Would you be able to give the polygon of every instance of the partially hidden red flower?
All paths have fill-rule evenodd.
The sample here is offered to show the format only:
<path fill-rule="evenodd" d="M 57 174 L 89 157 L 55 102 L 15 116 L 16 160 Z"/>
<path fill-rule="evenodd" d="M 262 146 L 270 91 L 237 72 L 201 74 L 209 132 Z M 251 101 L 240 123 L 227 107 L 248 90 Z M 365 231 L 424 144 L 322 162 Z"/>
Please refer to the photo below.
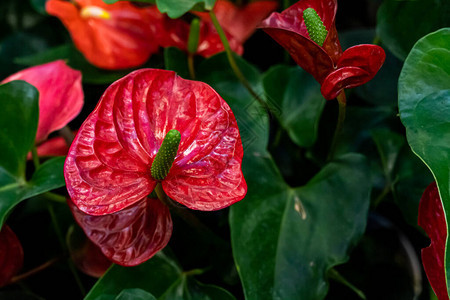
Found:
<path fill-rule="evenodd" d="M 161 14 L 160 18 L 161 22 L 161 28 L 158 32 L 158 42 L 163 47 L 175 47 L 187 52 L 187 50 L 190 28 L 190 24 L 181 19 L 172 19 L 165 15 Z M 220 52 L 226 51 L 219 36 L 207 14 L 200 15 L 199 43 L 196 54 L 207 58 Z M 227 32 L 226 35 L 231 49 L 238 54 L 242 56 L 243 50 L 242 42 L 240 42 Z"/>
<path fill-rule="evenodd" d="M 100 0 L 76 0 L 72 1 L 56 0 L 48 0 L 46 4 L 46 11 L 51 15 L 58 17 L 68 30 L 76 47 L 86 58 L 92 64 L 100 68 L 109 69 L 119 69 L 135 67 L 145 63 L 152 54 L 158 51 L 158 44 L 155 39 L 155 33 L 160 26 L 155 22 L 159 17 L 159 13 L 155 7 L 138 8 L 127 1 L 120 1 L 109 5 Z"/>
<path fill-rule="evenodd" d="M 337 9 L 337 0 L 302 0 L 280 13 L 273 13 L 259 26 L 288 51 L 297 64 L 311 74 L 321 85 L 321 92 L 327 100 L 334 99 L 344 89 L 359 86 L 371 80 L 381 67 L 385 59 L 385 51 L 377 45 L 364 44 L 351 47 L 342 53 L 335 25 L 335 17 Z M 313 41 L 309 36 L 303 16 L 303 11 L 310 7 L 316 11 L 323 23 L 328 33 L 322 46 Z"/>
<path fill-rule="evenodd" d="M 23 263 L 23 250 L 20 242 L 15 234 L 8 225 L 4 225 L 1 230 L 0 233 L 0 287 L 5 285 L 9 283 L 14 275 L 16 275 L 22 267 Z"/>
<path fill-rule="evenodd" d="M 83 229 L 88 237 L 102 252 L 108 259 L 115 263 L 126 266 L 133 266 L 141 263 L 149 259 L 157 252 L 165 247 L 169 241 L 172 233 L 172 222 L 169 210 L 159 199 L 153 199 L 145 196 L 145 198 L 117 212 L 102 216 L 95 216 L 84 213 L 80 210 L 69 199 L 68 203 L 77 222 Z M 80 265 L 85 272 L 93 276 L 100 272 L 95 273 L 86 261 L 86 255 L 81 254 L 78 260 Z M 89 248 L 87 250 L 93 251 L 95 249 Z"/>
<path fill-rule="evenodd" d="M 279 2 L 275 1 L 267 1 L 267 0 L 251 2 L 244 5 L 237 5 L 234 3 L 227 0 L 218 0 L 214 6 L 213 10 L 222 28 L 234 38 L 241 43 L 244 43 L 254 32 L 261 21 L 277 8 Z M 208 19 L 208 13 L 199 13 L 203 18 Z"/>
<path fill-rule="evenodd" d="M 44 141 L 50 133 L 65 126 L 78 115 L 82 108 L 84 103 L 84 99 L 81 81 L 81 72 L 70 68 L 62 59 L 52 62 L 32 67 L 23 70 L 4 79 L 1 83 L 6 83 L 15 80 L 23 80 L 36 87 L 39 92 L 39 120 L 36 138 L 36 144 Z"/>
<path fill-rule="evenodd" d="M 436 183 L 434 182 L 427 187 L 427 188 L 424 192 L 420 201 L 419 208 L 418 223 L 425 231 L 431 240 L 431 244 L 429 247 L 422 249 L 422 261 L 426 274 L 431 285 L 439 300 L 449 299 L 446 280 L 445 267 L 445 258 L 447 234 L 447 230 L 446 219 Z"/>
<path fill-rule="evenodd" d="M 149 258 L 166 245 L 171 235 L 172 225 L 168 208 L 157 200 L 148 197 L 158 182 L 170 198 L 192 209 L 203 210 L 218 210 L 237 202 L 245 196 L 247 188 L 241 169 L 243 150 L 237 123 L 231 110 L 224 100 L 206 83 L 184 80 L 171 71 L 151 69 L 143 69 L 131 73 L 111 85 L 105 92 L 96 108 L 88 117 L 81 127 L 71 146 L 65 163 L 64 172 L 68 191 L 71 198 L 71 206 L 75 217 L 90 239 L 101 248 L 105 255 L 117 263 L 125 265 L 135 265 Z M 181 133 L 181 141 L 173 163 L 167 176 L 162 180 L 155 180 L 151 174 L 151 166 L 167 133 L 174 129 Z"/>

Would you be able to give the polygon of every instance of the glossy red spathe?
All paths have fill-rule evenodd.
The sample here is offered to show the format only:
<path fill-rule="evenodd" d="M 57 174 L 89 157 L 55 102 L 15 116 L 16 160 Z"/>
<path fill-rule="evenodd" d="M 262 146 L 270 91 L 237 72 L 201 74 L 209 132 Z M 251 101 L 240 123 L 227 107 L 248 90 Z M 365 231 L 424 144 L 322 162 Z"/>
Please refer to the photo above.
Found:
<path fill-rule="evenodd" d="M 50 133 L 65 126 L 78 115 L 82 108 L 84 103 L 84 98 L 81 81 L 81 72 L 70 68 L 62 59 L 52 62 L 32 67 L 23 70 L 4 79 L 1 83 L 6 83 L 15 80 L 23 80 L 31 84 L 37 88 L 39 92 L 39 120 L 36 138 L 36 144 L 44 141 Z"/>
<path fill-rule="evenodd" d="M 20 242 L 15 234 L 8 225 L 4 225 L 0 232 L 0 287 L 1 287 L 9 283 L 14 275 L 16 275 L 22 267 L 23 263 L 23 255 L 24 257 L 22 246 Z"/>
<path fill-rule="evenodd" d="M 422 262 L 429 281 L 433 289 L 439 300 L 449 300 L 446 279 L 445 262 L 445 258 L 447 234 L 447 228 L 446 219 L 436 183 L 434 182 L 427 187 L 427 188 L 424 192 L 420 201 L 419 208 L 418 223 L 425 231 L 431 240 L 431 244 L 429 247 L 422 249 Z"/>
<path fill-rule="evenodd" d="M 81 211 L 68 199 L 68 203 L 77 222 L 84 231 L 89 239 L 98 247 L 107 258 L 113 262 L 125 266 L 132 266 L 137 265 L 149 259 L 155 254 L 166 246 L 170 239 L 172 232 L 172 221 L 168 207 L 158 200 L 147 197 L 120 211 L 104 216 L 94 216 L 86 214 Z M 85 270 L 92 271 L 90 267 L 83 261 L 82 265 Z"/>
<path fill-rule="evenodd" d="M 160 16 L 161 27 L 157 34 L 158 43 L 163 47 L 175 47 L 187 52 L 188 37 L 189 39 L 190 24 L 180 19 L 172 19 L 165 15 Z M 197 13 L 200 17 L 199 41 L 196 54 L 207 58 L 218 53 L 225 51 L 225 49 L 219 36 L 207 13 Z M 237 54 L 242 55 L 243 51 L 242 43 L 226 32 L 226 35 L 230 45 L 230 48 Z"/>
<path fill-rule="evenodd" d="M 343 52 L 340 45 L 335 24 L 335 19 L 337 8 L 337 0 L 301 0 L 281 13 L 273 13 L 263 21 L 260 27 L 288 51 L 297 64 L 313 76 L 322 86 L 321 93 L 327 100 L 334 99 L 343 89 L 356 87 L 370 81 L 376 74 L 384 62 L 385 58 L 385 52 L 381 47 L 374 45 L 360 45 L 352 47 Z M 310 39 L 303 17 L 303 11 L 308 8 L 312 8 L 318 13 L 328 33 L 322 47 Z"/>
<path fill-rule="evenodd" d="M 86 58 L 92 64 L 98 67 L 110 70 L 136 67 L 146 62 L 152 53 L 157 52 L 159 46 L 154 36 L 159 27 L 158 20 L 160 14 L 155 7 L 138 8 L 126 1 L 121 1 L 109 5 L 100 0 L 76 0 L 72 1 L 50 0 L 45 3 L 48 14 L 58 17 L 68 30 L 76 47 Z"/>
<path fill-rule="evenodd" d="M 69 151 L 66 161 L 64 171 L 68 191 L 72 201 L 83 212 L 92 215 L 104 215 L 114 213 L 132 205 L 150 194 L 157 183 L 150 174 L 151 164 L 168 130 L 177 129 L 181 134 L 181 141 L 177 156 L 168 175 L 161 183 L 166 194 L 174 200 L 190 208 L 200 210 L 217 210 L 228 206 L 240 200 L 245 196 L 247 188 L 241 169 L 243 150 L 237 123 L 231 110 L 224 100 L 206 83 L 184 80 L 171 71 L 151 69 L 143 69 L 131 73 L 111 85 L 105 92 L 96 108 L 89 116 L 81 127 Z"/>
<path fill-rule="evenodd" d="M 253 34 L 260 22 L 279 6 L 277 1 L 265 1 L 267 0 L 251 2 L 241 6 L 227 0 L 218 0 L 215 5 L 213 10 L 216 15 L 217 19 L 224 30 L 229 33 L 232 37 L 242 44 Z M 196 13 L 204 19 L 209 20 L 208 13 Z"/>

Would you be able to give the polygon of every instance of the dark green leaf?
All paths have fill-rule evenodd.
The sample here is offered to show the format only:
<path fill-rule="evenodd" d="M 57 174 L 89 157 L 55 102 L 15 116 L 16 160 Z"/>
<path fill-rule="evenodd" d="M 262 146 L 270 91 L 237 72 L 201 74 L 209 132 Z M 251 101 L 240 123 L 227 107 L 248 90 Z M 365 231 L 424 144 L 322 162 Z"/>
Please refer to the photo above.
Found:
<path fill-rule="evenodd" d="M 178 18 L 192 9 L 195 5 L 201 4 L 205 9 L 209 10 L 213 8 L 216 0 L 156 0 L 157 7 L 161 13 L 166 13 L 171 18 Z"/>
<path fill-rule="evenodd" d="M 292 140 L 298 145 L 302 147 L 309 147 L 313 145 L 317 138 L 318 128 L 319 121 L 326 101 L 320 93 L 320 85 L 307 73 L 299 67 L 275 66 L 264 75 L 263 84 L 267 100 L 275 114 L 283 128 L 287 130 Z"/>
<path fill-rule="evenodd" d="M 218 300 L 235 300 L 235 297 L 225 290 L 219 287 L 212 285 L 206 285 L 199 282 L 194 279 L 189 277 L 183 274 L 180 279 L 171 286 L 169 290 L 163 295 L 158 300 L 207 300 L 211 299 Z"/>
<path fill-rule="evenodd" d="M 399 79 L 399 109 L 401 119 L 406 128 L 408 142 L 414 152 L 426 164 L 433 174 L 439 190 L 447 220 L 450 216 L 450 161 L 450 115 L 450 28 L 445 28 L 430 34 L 419 40 L 414 46 L 406 60 Z M 450 263 L 450 255 L 446 250 L 446 272 L 448 275 Z"/>
<path fill-rule="evenodd" d="M 389 49 L 393 53 L 399 58 L 404 60 L 412 47 L 418 39 L 431 32 L 443 27 L 450 26 L 450 2 L 447 0 L 410 0 L 406 1 L 390 0 L 385 0 L 378 11 L 377 20 L 377 33 L 383 42 Z"/>
<path fill-rule="evenodd" d="M 404 144 L 405 144 L 405 140 L 403 136 L 392 131 L 387 129 L 380 129 L 372 131 L 372 135 L 378 150 L 385 175 L 388 180 L 391 184 L 395 173 L 393 173 L 401 150 Z"/>
<path fill-rule="evenodd" d="M 45 8 L 45 4 L 47 0 L 30 0 L 31 4 L 36 11 L 42 14 L 47 14 Z"/>
<path fill-rule="evenodd" d="M 55 189 L 61 187 L 65 185 L 63 170 L 65 159 L 65 157 L 56 157 L 46 161 L 40 166 L 34 173 L 31 179 L 27 184 L 27 189 L 25 194 L 24 199 Z"/>
<path fill-rule="evenodd" d="M 188 59 L 186 53 L 177 48 L 173 47 L 169 47 L 164 49 L 164 57 L 165 67 L 167 70 L 171 70 L 177 72 L 177 74 L 183 78 L 189 78 Z"/>
<path fill-rule="evenodd" d="M 288 188 L 261 168 L 259 177 L 265 177 L 265 183 L 261 183 L 257 186 L 249 181 L 249 192 L 245 199 L 232 207 L 230 218 L 234 255 L 243 283 L 247 299 L 322 299 L 326 294 L 328 287 L 325 275 L 328 269 L 348 259 L 348 252 L 363 234 L 366 222 L 370 198 L 370 175 L 367 171 L 368 167 L 364 157 L 354 154 L 349 154 L 329 164 L 304 187 L 293 189 Z M 254 189 L 265 187 L 263 193 L 254 193 Z"/>
<path fill-rule="evenodd" d="M 0 85 L 0 101 L 2 105 L 0 112 L 0 144 L 2 148 L 0 158 L 0 166 L 13 177 L 24 178 L 26 156 L 34 144 L 39 115 L 39 95 L 37 89 L 31 85 L 23 81 L 16 81 Z"/>
<path fill-rule="evenodd" d="M 158 254 L 148 261 L 135 267 L 124 267 L 117 265 L 115 265 L 108 270 L 105 274 L 95 285 L 86 297 L 85 300 L 95 299 L 103 294 L 117 295 L 124 289 L 135 288 L 139 288 L 149 292 L 158 297 L 164 293 L 181 275 L 181 271 L 177 265 L 168 258 L 162 254 Z"/>
<path fill-rule="evenodd" d="M 149 293 L 144 290 L 135 288 L 136 289 L 126 289 L 121 292 L 115 299 L 116 300 L 156 300 L 156 299 L 153 295 Z"/>
<path fill-rule="evenodd" d="M 210 285 L 205 285 L 200 283 L 182 271 L 176 263 L 160 252 L 147 262 L 135 267 L 123 267 L 116 265 L 110 268 L 100 280 L 96 284 L 84 300 L 96 299 L 94 300 L 141 299 L 150 299 L 148 294 L 165 300 L 174 299 L 198 300 L 203 299 L 215 299 L 234 300 L 235 298 L 228 292 L 218 287 Z"/>

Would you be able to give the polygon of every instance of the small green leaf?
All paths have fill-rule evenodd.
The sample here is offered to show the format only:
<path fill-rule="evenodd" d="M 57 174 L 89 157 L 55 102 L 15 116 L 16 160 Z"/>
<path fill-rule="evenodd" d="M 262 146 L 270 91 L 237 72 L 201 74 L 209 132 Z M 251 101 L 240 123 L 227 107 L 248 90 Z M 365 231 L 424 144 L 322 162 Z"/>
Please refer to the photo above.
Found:
<path fill-rule="evenodd" d="M 157 300 L 153 295 L 146 291 L 141 289 L 135 288 L 131 289 L 125 289 L 114 299 L 117 300 Z"/>
<path fill-rule="evenodd" d="M 199 282 L 191 277 L 185 276 L 187 275 L 182 275 L 181 278 L 168 289 L 165 294 L 160 297 L 159 300 L 207 300 L 211 299 L 218 300 L 235 300 L 235 297 L 227 291 L 219 287 L 212 285 L 206 285 Z"/>
<path fill-rule="evenodd" d="M 14 177 L 24 178 L 26 157 L 31 148 L 34 144 L 39 115 L 39 95 L 37 89 L 31 85 L 23 81 L 15 81 L 6 84 L 0 85 L 0 101 L 2 108 L 0 111 L 0 144 L 2 148 L 0 158 L 0 166 Z"/>
<path fill-rule="evenodd" d="M 199 4 L 203 6 L 207 10 L 211 10 L 214 6 L 216 0 L 156 0 L 156 2 L 158 9 L 161 13 L 166 13 L 169 17 L 174 19 L 180 17 L 195 7 Z"/>
<path fill-rule="evenodd" d="M 317 138 L 319 121 L 326 101 L 320 93 L 320 85 L 307 73 L 299 67 L 291 67 L 278 65 L 271 68 L 264 75 L 263 80 L 263 84 L 266 96 L 269 105 L 275 113 L 275 116 L 294 142 L 301 147 L 311 147 L 315 142 Z"/>
<path fill-rule="evenodd" d="M 213 299 L 234 300 L 234 297 L 226 291 L 218 287 L 210 285 L 205 285 L 200 283 L 183 272 L 177 264 L 160 252 L 148 261 L 135 267 L 123 267 L 116 265 L 112 266 L 95 285 L 84 300 L 150 299 L 142 296 L 149 297 L 148 293 L 159 299 L 170 300 Z M 142 298 L 129 298 L 132 296 L 141 296 Z M 123 298 L 114 297 L 121 294 Z"/>
<path fill-rule="evenodd" d="M 34 173 L 30 181 L 27 182 L 27 189 L 24 196 L 23 195 L 24 199 L 55 189 L 61 187 L 65 185 L 63 170 L 65 159 L 65 157 L 55 157 L 44 162 Z"/>

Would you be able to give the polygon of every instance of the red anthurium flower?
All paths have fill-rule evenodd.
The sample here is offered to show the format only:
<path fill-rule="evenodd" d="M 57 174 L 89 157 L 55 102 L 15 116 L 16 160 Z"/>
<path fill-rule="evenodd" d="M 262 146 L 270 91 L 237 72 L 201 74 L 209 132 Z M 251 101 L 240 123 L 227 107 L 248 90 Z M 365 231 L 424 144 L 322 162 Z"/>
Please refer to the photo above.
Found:
<path fill-rule="evenodd" d="M 49 134 L 54 131 L 60 129 L 66 125 L 79 114 L 84 103 L 81 81 L 81 72 L 73 69 L 66 65 L 62 59 L 49 63 L 28 68 L 6 78 L 2 83 L 6 83 L 15 80 L 23 80 L 31 84 L 37 88 L 39 92 L 39 120 L 36 138 L 37 143 L 41 142 L 46 139 Z"/>
<path fill-rule="evenodd" d="M 105 92 L 96 108 L 89 116 L 81 127 L 69 151 L 64 170 L 68 191 L 74 204 L 83 212 L 93 215 L 102 215 L 116 212 L 137 202 L 151 193 L 157 182 L 150 174 L 150 168 L 158 150 L 167 132 L 174 129 L 181 133 L 181 141 L 177 155 L 169 174 L 162 182 L 163 189 L 170 198 L 193 209 L 204 210 L 216 210 L 226 207 L 243 198 L 246 192 L 246 184 L 241 171 L 241 164 L 243 153 L 239 130 L 232 111 L 222 98 L 209 86 L 201 82 L 184 80 L 171 71 L 151 69 L 143 69 L 131 73 L 111 85 Z"/>
<path fill-rule="evenodd" d="M 184 80 L 171 71 L 151 69 L 143 69 L 134 72 L 115 82 L 106 90 L 99 103 L 80 128 L 67 156 L 64 171 L 68 191 L 70 196 L 75 217 L 90 239 L 100 247 L 105 255 L 118 263 L 129 265 L 137 264 L 149 258 L 166 244 L 171 232 L 171 223 L 168 209 L 158 200 L 147 198 L 158 183 L 170 198 L 190 208 L 200 210 L 217 210 L 228 206 L 240 200 L 245 196 L 247 188 L 241 169 L 243 150 L 237 123 L 231 110 L 224 100 L 206 83 Z M 178 149 L 174 154 L 173 163 L 164 179 L 156 179 L 152 176 L 154 159 L 164 142 L 167 132 L 179 131 L 180 140 Z M 117 240 L 109 243 L 108 234 L 112 234 Z M 123 237 L 116 235 L 123 230 Z"/>
<path fill-rule="evenodd" d="M 180 19 L 171 19 L 165 15 L 161 15 L 161 19 L 162 28 L 159 30 L 158 41 L 162 47 L 176 47 L 184 51 L 187 51 L 188 39 L 189 38 L 190 24 Z M 225 51 L 225 49 L 218 34 L 209 18 L 208 14 L 199 14 L 201 17 L 198 48 L 196 54 L 205 57 L 209 57 L 220 52 Z M 226 32 L 230 47 L 233 51 L 242 56 L 243 50 L 242 43 Z"/>
<path fill-rule="evenodd" d="M 75 206 L 72 201 L 68 201 L 69 205 L 76 220 L 83 229 L 88 237 L 103 253 L 106 257 L 115 263 L 126 266 L 133 266 L 141 263 L 147 260 L 160 250 L 166 246 L 170 239 L 172 232 L 172 222 L 168 207 L 163 204 L 159 199 L 153 199 L 147 197 L 117 212 L 103 216 L 94 216 L 84 213 Z"/>
<path fill-rule="evenodd" d="M 273 13 L 263 21 L 260 27 L 288 51 L 296 63 L 312 75 L 322 85 L 321 92 L 327 100 L 333 99 L 345 88 L 352 88 L 363 84 L 371 80 L 376 74 L 384 62 L 385 52 L 381 47 L 374 45 L 360 45 L 349 48 L 343 53 L 339 42 L 335 24 L 335 17 L 337 9 L 337 0 L 301 0 L 281 13 Z M 310 36 L 302 13 L 309 8 L 314 9 L 322 21 L 327 33 L 322 45 L 314 41 Z"/>
<path fill-rule="evenodd" d="M 159 13 L 155 7 L 138 8 L 127 1 L 121 1 L 108 5 L 101 0 L 76 0 L 72 1 L 56 0 L 49 0 L 46 4 L 46 9 L 49 14 L 58 17 L 69 31 L 75 45 L 83 54 L 89 62 L 98 67 L 106 69 L 118 69 L 136 67 L 146 62 L 150 55 L 158 51 L 158 45 L 155 40 L 154 36 L 159 25 L 154 21 L 158 19 Z"/>
<path fill-rule="evenodd" d="M 273 11 L 278 7 L 278 1 L 265 1 L 267 0 L 251 2 L 242 6 L 239 6 L 227 0 L 218 0 L 215 5 L 213 10 L 219 22 L 225 31 L 229 33 L 234 38 L 241 43 L 244 43 L 254 32 L 258 24 Z M 206 19 L 208 15 L 207 13 L 201 13 Z"/>
<path fill-rule="evenodd" d="M 0 287 L 5 285 L 9 283 L 14 275 L 22 268 L 23 262 L 23 250 L 20 242 L 15 234 L 8 225 L 4 225 L 0 232 Z"/>
<path fill-rule="evenodd" d="M 434 182 L 427 187 L 427 188 L 424 192 L 420 201 L 419 208 L 418 224 L 425 230 L 431 240 L 431 244 L 429 247 L 422 249 L 422 260 L 425 271 L 429 281 L 439 300 L 449 299 L 447 288 L 445 272 L 445 252 L 447 233 L 446 219 L 436 183 Z"/>

